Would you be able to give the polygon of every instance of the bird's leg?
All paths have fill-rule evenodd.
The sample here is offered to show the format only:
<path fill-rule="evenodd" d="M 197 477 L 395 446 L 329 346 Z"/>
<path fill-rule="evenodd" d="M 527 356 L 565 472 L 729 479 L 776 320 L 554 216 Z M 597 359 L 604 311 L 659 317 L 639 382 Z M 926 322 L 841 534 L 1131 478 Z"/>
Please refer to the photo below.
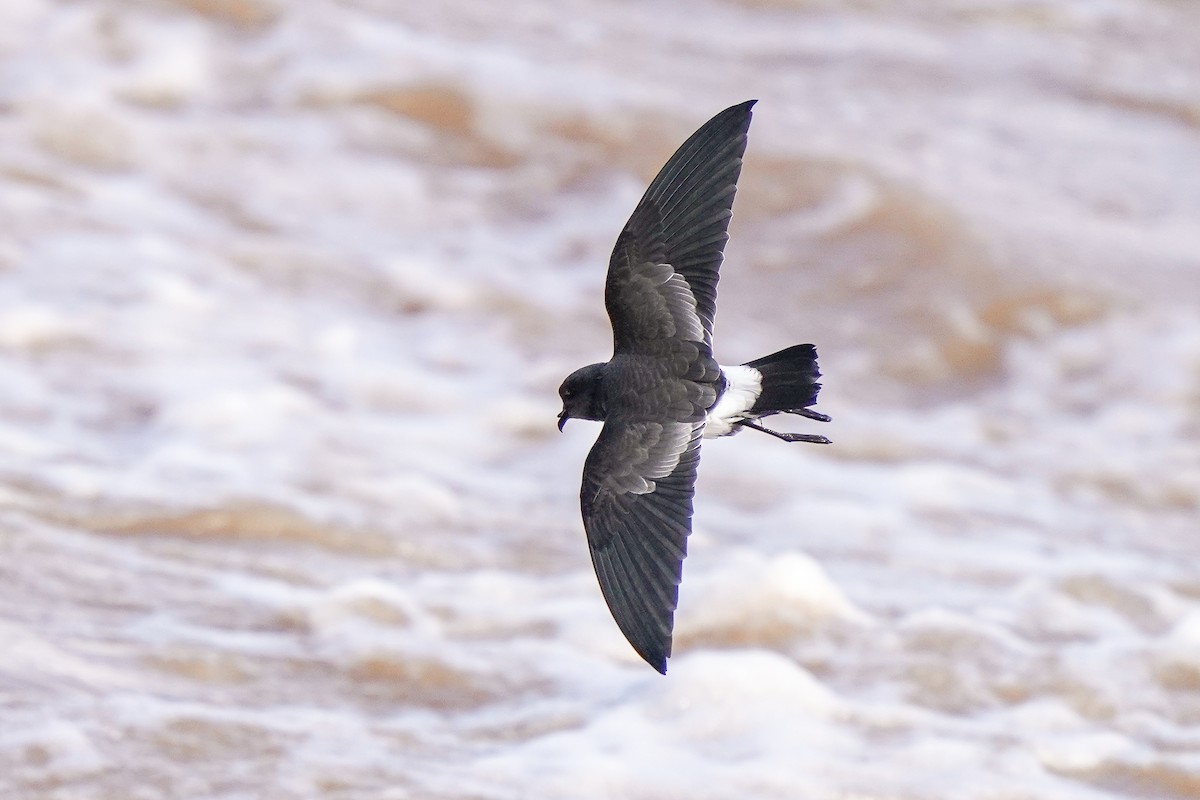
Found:
<path fill-rule="evenodd" d="M 804 442 L 822 444 L 831 444 L 830 440 L 824 436 L 808 434 L 784 432 L 780 432 L 769 429 L 748 420 L 744 420 L 740 424 L 751 429 L 765 433 L 787 442 Z"/>
<path fill-rule="evenodd" d="M 831 421 L 831 416 L 806 408 L 791 409 L 782 413 L 786 413 L 793 414 L 808 418 L 816 421 L 825 422 Z"/>

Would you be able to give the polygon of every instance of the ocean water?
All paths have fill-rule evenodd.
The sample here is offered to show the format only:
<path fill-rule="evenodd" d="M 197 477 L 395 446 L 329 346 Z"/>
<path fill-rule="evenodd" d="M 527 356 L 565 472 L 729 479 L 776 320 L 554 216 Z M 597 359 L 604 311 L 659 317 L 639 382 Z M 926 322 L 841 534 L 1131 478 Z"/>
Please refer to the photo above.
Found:
<path fill-rule="evenodd" d="M 5 0 L 0 26 L 0 798 L 60 800 L 184 798 L 976 800 L 1200 799 L 1200 6 L 1181 0 L 990 0 L 887 3 L 762 0 L 385 3 L 378 0 Z M 557 383 L 573 368 L 609 355 L 601 292 L 611 243 L 650 177 L 683 139 L 718 109 L 759 97 L 724 268 L 716 335 L 717 357 L 733 364 L 802 340 L 819 347 L 831 447 L 790 445 L 752 433 L 706 443 L 670 670 L 663 678 L 638 660 L 612 623 L 593 578 L 576 506 L 580 468 L 599 426 L 578 421 L 557 432 Z"/>

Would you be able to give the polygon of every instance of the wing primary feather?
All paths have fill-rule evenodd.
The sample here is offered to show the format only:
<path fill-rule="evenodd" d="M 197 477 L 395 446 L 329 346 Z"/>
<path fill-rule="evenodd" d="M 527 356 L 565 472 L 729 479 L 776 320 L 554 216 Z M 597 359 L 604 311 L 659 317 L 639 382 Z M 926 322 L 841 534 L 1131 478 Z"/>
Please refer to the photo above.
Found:
<path fill-rule="evenodd" d="M 629 557 L 626 542 L 631 538 L 630 533 L 623 521 L 618 519 L 616 515 L 607 510 L 598 520 L 610 533 L 604 546 L 593 549 L 594 558 L 604 564 L 606 570 L 600 581 L 610 602 L 610 607 L 619 625 L 628 637 L 633 632 L 636 638 L 643 641 L 649 633 L 649 629 L 645 628 L 645 614 L 639 613 L 645 606 L 642 594 L 633 578 L 637 574 L 636 565 Z"/>
<path fill-rule="evenodd" d="M 639 594 L 651 620 L 660 633 L 670 633 L 670 627 L 661 625 L 664 612 L 668 615 L 673 614 L 677 604 L 677 585 L 675 575 L 661 569 L 661 562 L 644 537 L 634 535 L 623 542 L 629 561 L 633 566 L 641 580 Z"/>
<path fill-rule="evenodd" d="M 723 200 L 733 189 L 741 167 L 741 155 L 726 155 L 735 147 L 726 147 L 718 155 L 731 158 L 726 166 L 703 177 L 695 185 L 679 188 L 686 191 L 676 191 L 669 200 L 658 198 L 653 198 L 659 207 L 665 227 L 671 228 L 678 224 L 678 217 L 698 207 L 702 208 L 715 205 Z M 699 173 L 704 165 L 700 165 L 692 174 Z M 722 191 L 717 191 L 717 187 L 727 187 Z M 743 140 L 738 147 L 745 147 Z"/>
<path fill-rule="evenodd" d="M 708 162 L 727 156 L 732 149 L 745 150 L 745 130 L 749 124 L 750 110 L 756 101 L 751 100 L 724 110 L 703 126 L 684 143 L 647 189 L 644 197 L 654 197 L 665 212 L 674 206 L 674 198 L 688 183 L 687 179 Z M 724 146 L 714 149 L 710 144 L 715 141 L 724 142 Z"/>
<path fill-rule="evenodd" d="M 665 659 L 669 651 L 669 644 L 664 644 L 662 634 L 658 631 L 655 618 L 643 595 L 638 595 L 636 587 L 632 585 L 632 576 L 638 573 L 637 567 L 630 555 L 623 539 L 614 542 L 613 554 L 619 563 L 614 565 L 617 570 L 616 581 L 623 585 L 624 592 L 629 599 L 625 607 L 624 619 L 617 620 L 633 647 L 644 659 L 661 672 L 665 672 Z M 669 629 L 666 636 L 669 643 Z M 640 602 L 633 602 L 636 597 Z"/>

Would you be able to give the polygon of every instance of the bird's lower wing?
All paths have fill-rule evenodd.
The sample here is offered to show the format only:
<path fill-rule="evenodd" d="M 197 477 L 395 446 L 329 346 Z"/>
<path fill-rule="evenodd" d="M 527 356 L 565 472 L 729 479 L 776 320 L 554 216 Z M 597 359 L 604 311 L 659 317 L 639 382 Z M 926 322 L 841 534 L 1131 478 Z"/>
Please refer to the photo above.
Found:
<path fill-rule="evenodd" d="M 639 655 L 663 674 L 671 652 L 673 621 L 691 521 L 703 422 L 631 422 L 609 419 L 585 462 L 581 499 L 582 510 L 592 561 L 604 597 L 618 626 Z"/>

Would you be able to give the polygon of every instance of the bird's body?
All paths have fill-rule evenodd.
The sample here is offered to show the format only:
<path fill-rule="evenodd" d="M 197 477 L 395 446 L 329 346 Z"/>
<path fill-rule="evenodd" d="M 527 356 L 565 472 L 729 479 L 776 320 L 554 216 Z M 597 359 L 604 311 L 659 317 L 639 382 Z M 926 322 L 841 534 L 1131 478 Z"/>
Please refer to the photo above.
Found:
<path fill-rule="evenodd" d="M 723 110 L 688 139 L 656 176 L 619 237 L 610 260 L 604 298 L 614 332 L 614 355 L 608 362 L 588 365 L 570 374 L 559 389 L 563 404 L 558 427 L 573 417 L 606 423 L 585 462 L 580 504 L 593 563 L 603 594 L 617 624 L 641 657 L 665 674 L 691 516 L 701 439 L 730 435 L 748 427 L 788 441 L 829 442 L 822 436 L 774 432 L 756 423 L 770 414 L 791 413 L 821 421 L 829 418 L 811 410 L 820 387 L 814 346 L 797 345 L 740 366 L 721 367 L 712 355 L 712 331 L 719 271 L 754 100 Z"/>

